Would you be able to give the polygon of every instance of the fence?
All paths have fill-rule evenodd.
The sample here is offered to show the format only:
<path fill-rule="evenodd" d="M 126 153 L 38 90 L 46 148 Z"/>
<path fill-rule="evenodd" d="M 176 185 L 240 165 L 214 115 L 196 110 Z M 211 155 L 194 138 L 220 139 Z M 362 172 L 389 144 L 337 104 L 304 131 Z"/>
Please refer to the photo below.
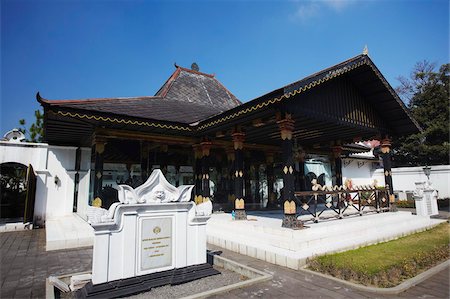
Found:
<path fill-rule="evenodd" d="M 307 191 L 295 192 L 296 202 L 300 216 L 309 214 L 313 216 L 312 221 L 317 222 L 322 219 L 331 218 L 336 218 L 341 219 L 347 216 L 358 214 L 361 216 L 368 213 L 377 213 L 384 212 L 389 210 L 389 191 L 385 188 L 371 188 L 373 189 L 349 190 L 317 191 Z M 329 210 L 335 213 L 330 217 L 321 217 L 324 212 Z"/>

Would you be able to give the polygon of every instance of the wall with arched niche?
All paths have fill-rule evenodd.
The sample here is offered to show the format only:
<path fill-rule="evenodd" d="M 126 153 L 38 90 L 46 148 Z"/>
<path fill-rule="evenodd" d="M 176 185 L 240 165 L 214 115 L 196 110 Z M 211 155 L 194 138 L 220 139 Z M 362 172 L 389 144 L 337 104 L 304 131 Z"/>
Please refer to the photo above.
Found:
<path fill-rule="evenodd" d="M 5 134 L 3 139 L 0 142 L 0 164 L 10 162 L 20 163 L 27 166 L 31 164 L 33 167 L 37 178 L 34 217 L 35 224 L 40 225 L 44 225 L 46 219 L 57 218 L 72 214 L 73 211 L 74 201 L 81 203 L 81 209 L 84 209 L 83 203 L 88 201 L 90 157 L 91 153 L 91 148 L 81 148 L 81 165 L 78 171 L 80 177 L 78 189 L 78 198 L 74 199 L 75 177 L 76 172 L 75 165 L 77 147 L 53 146 L 43 143 L 33 143 L 25 142 L 23 137 L 19 131 L 15 129 Z"/>

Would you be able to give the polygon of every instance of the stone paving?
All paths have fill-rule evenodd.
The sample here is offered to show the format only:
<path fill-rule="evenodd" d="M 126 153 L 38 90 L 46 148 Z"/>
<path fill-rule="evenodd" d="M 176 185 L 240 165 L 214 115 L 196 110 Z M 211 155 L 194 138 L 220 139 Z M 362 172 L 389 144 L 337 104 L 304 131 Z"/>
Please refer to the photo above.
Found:
<path fill-rule="evenodd" d="M 0 270 L 0 298 L 45 298 L 45 281 L 48 276 L 80 272 L 86 271 L 90 271 L 92 264 L 92 247 L 80 249 L 55 251 L 45 252 L 45 229 L 36 229 L 32 230 L 0 233 L 0 255 L 1 259 Z"/>
<path fill-rule="evenodd" d="M 0 233 L 0 298 L 45 298 L 45 279 L 51 275 L 60 275 L 86 271 L 90 271 L 92 260 L 92 248 L 85 248 L 45 252 L 45 229 L 36 229 L 38 230 Z M 213 249 L 223 250 L 223 256 L 274 275 L 272 280 L 212 297 L 213 298 L 449 298 L 449 275 L 450 269 L 446 269 L 427 280 L 401 294 L 393 296 L 379 295 L 355 290 L 330 280 L 306 273 L 285 268 L 216 247 L 208 246 Z"/>
<path fill-rule="evenodd" d="M 208 245 L 208 248 L 223 251 L 222 256 L 273 275 L 273 279 L 269 281 L 260 283 L 247 288 L 234 290 L 226 294 L 213 296 L 209 298 L 450 298 L 449 274 L 450 269 L 448 268 L 433 276 L 427 280 L 397 295 L 381 295 L 374 293 L 357 290 L 341 284 L 337 282 L 304 272 L 298 271 L 268 263 L 257 259 L 246 256 L 212 245 Z"/>

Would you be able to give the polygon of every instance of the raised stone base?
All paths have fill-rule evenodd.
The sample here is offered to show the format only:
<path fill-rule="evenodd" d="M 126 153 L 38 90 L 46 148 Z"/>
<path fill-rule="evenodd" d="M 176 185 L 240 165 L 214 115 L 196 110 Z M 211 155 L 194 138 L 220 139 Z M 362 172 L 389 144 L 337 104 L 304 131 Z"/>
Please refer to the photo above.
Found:
<path fill-rule="evenodd" d="M 389 206 L 389 211 L 392 212 L 398 212 L 398 209 L 396 203 L 391 202 Z"/>
<path fill-rule="evenodd" d="M 170 270 L 124 279 L 109 282 L 95 285 L 93 285 L 91 281 L 75 293 L 75 298 L 113 298 L 130 296 L 131 295 L 149 291 L 153 288 L 165 285 L 175 285 L 184 283 L 209 276 L 220 274 L 220 271 L 215 270 L 210 264 L 206 263 L 204 264 L 196 265 Z"/>
<path fill-rule="evenodd" d="M 235 220 L 247 220 L 247 216 L 245 210 L 235 210 Z"/>
<path fill-rule="evenodd" d="M 300 220 L 298 220 L 296 214 L 284 214 L 284 217 L 282 223 L 282 227 L 286 228 L 297 229 L 302 229 L 303 227 L 303 222 Z"/>

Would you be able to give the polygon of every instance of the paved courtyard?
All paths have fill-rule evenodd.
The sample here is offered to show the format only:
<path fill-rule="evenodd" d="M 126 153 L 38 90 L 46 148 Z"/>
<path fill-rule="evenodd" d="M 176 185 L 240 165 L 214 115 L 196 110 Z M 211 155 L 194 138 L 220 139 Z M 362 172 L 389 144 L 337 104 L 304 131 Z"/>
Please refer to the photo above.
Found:
<path fill-rule="evenodd" d="M 45 229 L 38 230 L 0 233 L 1 255 L 1 276 L 0 281 L 1 287 L 0 298 L 45 298 L 45 279 L 50 275 L 67 274 L 91 270 L 92 248 L 65 250 L 45 252 Z M 278 266 L 216 247 L 208 246 L 214 249 L 223 250 L 223 256 L 245 264 L 260 270 L 274 274 L 272 280 L 241 289 L 235 290 L 222 295 L 215 296 L 212 298 L 400 298 L 449 298 L 449 268 L 443 271 L 404 293 L 394 296 L 383 296 L 354 290 L 331 280 Z"/>
<path fill-rule="evenodd" d="M 234 290 L 224 295 L 218 295 L 210 298 L 449 298 L 449 275 L 450 269 L 448 268 L 405 292 L 397 295 L 380 295 L 373 293 L 363 292 L 338 283 L 337 282 L 304 272 L 282 267 L 214 246 L 208 246 L 209 248 L 223 251 L 222 256 L 265 272 L 271 273 L 274 276 L 272 280 L 264 282 L 245 288 Z"/>
<path fill-rule="evenodd" d="M 37 229 L 37 230 L 0 233 L 1 275 L 0 281 L 1 285 L 0 298 L 45 298 L 45 279 L 51 275 L 73 273 L 90 270 L 92 262 L 92 248 L 55 251 L 45 252 L 45 229 Z"/>

